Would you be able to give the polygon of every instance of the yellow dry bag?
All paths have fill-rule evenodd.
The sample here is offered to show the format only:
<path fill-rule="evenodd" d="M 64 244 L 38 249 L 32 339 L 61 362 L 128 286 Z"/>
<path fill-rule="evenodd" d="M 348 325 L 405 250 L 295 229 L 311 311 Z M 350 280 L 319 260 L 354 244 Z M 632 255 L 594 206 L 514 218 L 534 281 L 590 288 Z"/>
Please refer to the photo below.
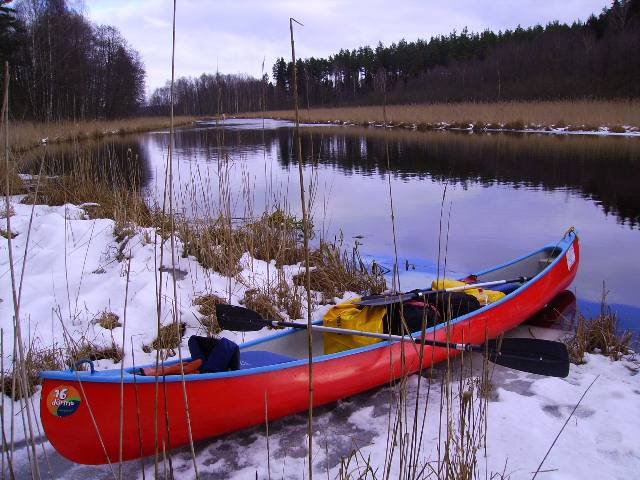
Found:
<path fill-rule="evenodd" d="M 485 305 L 489 303 L 492 303 L 504 297 L 506 293 L 498 291 L 484 289 L 482 288 L 472 288 L 459 291 L 474 296 L 479 300 L 481 305 Z M 434 280 L 431 287 L 435 290 L 439 290 L 466 285 L 466 283 L 464 282 L 445 278 L 438 281 Z"/>
<path fill-rule="evenodd" d="M 357 298 L 350 301 L 334 306 L 325 314 L 323 321 L 323 325 L 338 328 L 343 328 L 378 333 L 383 333 L 383 320 L 387 310 L 385 306 L 358 306 L 353 304 L 361 299 Z M 379 339 L 355 335 L 324 333 L 324 353 L 329 354 L 373 344 L 382 341 Z"/>

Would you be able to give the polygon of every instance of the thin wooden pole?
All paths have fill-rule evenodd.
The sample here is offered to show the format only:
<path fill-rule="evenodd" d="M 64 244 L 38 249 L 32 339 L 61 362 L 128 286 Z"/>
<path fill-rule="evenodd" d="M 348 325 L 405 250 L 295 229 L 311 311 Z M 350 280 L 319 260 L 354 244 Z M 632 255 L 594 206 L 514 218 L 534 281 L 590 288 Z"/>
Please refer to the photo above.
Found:
<path fill-rule="evenodd" d="M 308 417 L 308 466 L 309 480 L 312 480 L 313 474 L 312 450 L 313 444 L 313 399 L 314 395 L 313 376 L 313 354 L 312 319 L 311 282 L 309 255 L 309 222 L 306 202 L 305 197 L 305 190 L 302 153 L 299 123 L 299 107 L 297 83 L 297 74 L 293 28 L 293 22 L 303 26 L 303 24 L 290 17 L 290 32 L 293 70 L 293 87 L 295 111 L 295 133 L 297 141 L 297 151 L 300 187 L 301 205 L 303 220 L 303 233 L 306 287 L 307 307 L 307 316 L 308 364 L 308 384 L 309 394 Z"/>
<path fill-rule="evenodd" d="M 172 279 L 174 302 L 173 311 L 173 322 L 180 337 L 180 326 L 178 320 L 178 309 L 177 305 L 178 299 L 176 279 L 175 236 L 175 224 L 173 204 L 173 157 L 175 132 L 174 119 L 174 88 L 175 70 L 176 6 L 177 0 L 173 0 L 172 48 L 170 108 L 170 129 L 169 156 L 168 160 L 169 166 L 169 210 L 171 227 L 170 236 L 171 259 L 172 265 Z M 192 430 L 190 409 L 185 380 L 184 375 L 184 365 L 180 345 L 177 347 L 180 366 L 181 380 L 187 425 L 190 450 L 194 471 L 195 479 L 199 478 L 198 470 L 194 446 Z"/>
<path fill-rule="evenodd" d="M 124 429 L 124 410 L 125 406 L 124 397 L 124 349 L 126 341 L 127 308 L 128 306 L 128 297 L 130 278 L 131 256 L 129 256 L 127 263 L 126 277 L 125 294 L 122 333 L 122 339 L 123 357 L 121 361 L 120 370 L 120 432 L 119 455 L 118 479 L 121 480 L 123 471 L 123 451 Z"/>
<path fill-rule="evenodd" d="M 9 233 L 7 240 L 13 303 L 14 307 L 14 337 L 17 342 L 18 352 L 18 369 L 21 393 L 25 400 L 24 405 L 25 405 L 28 428 L 28 435 L 25 435 L 27 442 L 27 449 L 31 448 L 32 454 L 32 458 L 30 455 L 31 471 L 32 478 L 40 478 L 40 472 L 37 457 L 33 429 L 30 405 L 26 399 L 28 395 L 28 385 L 25 367 L 25 355 L 22 340 L 20 325 L 20 304 L 17 293 L 12 243 L 11 228 L 11 222 L 9 195 L 10 184 L 9 179 L 10 164 L 9 161 L 9 140 L 8 136 L 9 126 L 8 104 L 9 92 L 9 65 L 7 61 L 4 64 L 4 88 L 1 117 L 4 124 L 5 141 L 4 143 L 6 170 L 6 185 L 5 200 L 7 215 L 7 230 Z M 14 352 L 14 372 L 16 367 L 15 362 L 15 349 Z M 13 391 L 15 397 L 15 387 Z"/>

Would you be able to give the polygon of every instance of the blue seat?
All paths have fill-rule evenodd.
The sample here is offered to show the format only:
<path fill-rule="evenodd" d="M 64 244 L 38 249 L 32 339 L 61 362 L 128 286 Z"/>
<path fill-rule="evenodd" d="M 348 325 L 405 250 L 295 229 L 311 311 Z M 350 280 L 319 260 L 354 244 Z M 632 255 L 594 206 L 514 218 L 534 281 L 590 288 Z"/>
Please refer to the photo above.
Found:
<path fill-rule="evenodd" d="M 255 350 L 249 351 L 240 350 L 240 369 L 247 369 L 261 367 L 295 361 L 295 358 L 280 354 L 267 351 L 259 351 Z"/>

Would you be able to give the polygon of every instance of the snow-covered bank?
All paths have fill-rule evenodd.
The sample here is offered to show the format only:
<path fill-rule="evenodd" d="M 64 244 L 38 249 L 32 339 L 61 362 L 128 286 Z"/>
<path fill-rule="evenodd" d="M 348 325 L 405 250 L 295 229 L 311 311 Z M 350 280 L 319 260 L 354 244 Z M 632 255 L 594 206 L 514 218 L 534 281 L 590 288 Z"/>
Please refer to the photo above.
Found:
<path fill-rule="evenodd" d="M 193 334 L 204 334 L 205 329 L 199 322 L 203 318 L 193 300 L 202 294 L 212 294 L 239 304 L 248 289 L 263 287 L 269 282 L 276 283 L 279 276 L 273 262 L 268 269 L 266 262 L 254 259 L 246 254 L 239 260 L 243 270 L 231 279 L 201 266 L 193 256 L 182 258 L 182 242 L 176 238 L 175 270 L 173 270 L 170 241 L 163 242 L 162 265 L 159 239 L 155 245 L 155 230 L 151 228 L 135 228 L 133 233 L 119 242 L 114 237 L 116 223 L 109 219 L 89 219 L 82 208 L 70 204 L 59 206 L 36 205 L 26 257 L 25 252 L 32 206 L 20 204 L 21 196 L 11 198 L 10 219 L 14 264 L 18 289 L 23 263 L 26 259 L 20 307 L 23 342 L 27 350 L 42 351 L 55 346 L 60 349 L 58 363 L 62 365 L 68 360 L 66 353 L 79 343 L 87 343 L 100 347 L 116 346 L 124 351 L 124 367 L 145 364 L 155 362 L 156 351 L 145 347 L 152 343 L 157 335 L 157 284 L 162 270 L 162 325 L 171 324 L 174 296 L 172 272 L 175 272 L 178 321 L 187 324 L 181 350 L 184 357 L 189 355 L 186 339 Z M 10 369 L 13 346 L 13 322 L 14 310 L 7 238 L 0 237 L 0 315 L 2 328 L 5 372 Z M 104 329 L 97 321 L 104 312 L 114 312 L 123 328 Z M 266 334 L 262 332 L 237 333 L 225 331 L 220 334 L 238 343 Z M 292 277 L 300 272 L 300 266 L 281 266 L 286 281 L 292 282 Z M 97 369 L 115 368 L 120 366 L 109 359 L 95 361 Z M 22 442 L 26 434 L 21 424 L 15 431 L 15 441 Z M 0 214 L 0 230 L 9 231 L 6 216 Z M 11 402 L 5 397 L 5 418 L 10 419 Z M 37 391 L 31 402 L 37 409 L 40 395 Z M 15 402 L 14 412 L 22 411 L 20 403 Z M 5 428 L 9 439 L 9 423 Z"/>
<path fill-rule="evenodd" d="M 21 302 L 21 312 L 25 341 L 38 339 L 45 345 L 56 343 L 65 346 L 62 325 L 73 339 L 84 336 L 100 344 L 110 345 L 113 341 L 130 352 L 132 341 L 138 364 L 156 359 L 154 353 L 146 354 L 141 351 L 142 345 L 147 345 L 156 337 L 156 282 L 162 269 L 163 324 L 171 322 L 171 307 L 174 302 L 170 242 L 164 242 L 163 264 L 160 265 L 160 247 L 154 244 L 154 229 L 140 228 L 120 243 L 114 237 L 115 221 L 107 219 L 89 219 L 81 208 L 71 205 L 51 207 L 37 204 L 28 251 Z M 200 316 L 193 301 L 198 294 L 211 293 L 238 304 L 247 289 L 264 285 L 267 280 L 267 263 L 245 256 L 241 260 L 243 271 L 233 279 L 203 268 L 193 257 L 183 258 L 181 242 L 176 238 L 175 270 L 179 319 L 187 324 L 187 335 L 194 334 L 202 328 L 197 320 Z M 18 280 L 24 256 L 31 206 L 20 204 L 16 196 L 12 205 L 15 215 L 11 217 L 11 230 L 15 236 L 12 242 Z M 1 298 L 0 317 L 9 320 L 13 313 L 7 241 L 3 239 L 0 266 Z M 95 321 L 103 311 L 116 313 L 123 324 L 125 313 L 125 292 L 127 285 L 127 268 L 129 268 L 126 334 L 126 344 L 122 345 L 122 331 L 102 328 Z M 284 266 L 285 275 L 289 278 L 300 271 L 298 266 Z M 5 338 L 5 355 L 12 355 L 12 342 Z M 223 332 L 236 341 L 243 340 L 231 332 Z M 132 365 L 130 355 L 125 355 L 125 365 Z M 108 362 L 102 361 L 99 367 L 112 367 Z M 275 278 L 276 269 L 272 266 L 270 273 Z M 2 228 L 6 230 L 6 219 L 2 219 Z M 248 333 L 245 338 L 261 334 Z"/>
<path fill-rule="evenodd" d="M 530 478 L 586 388 L 599 376 L 570 420 L 543 466 L 538 478 L 559 479 L 605 478 L 633 478 L 640 468 L 640 379 L 638 363 L 629 358 L 617 363 L 600 356 L 589 356 L 586 365 L 572 367 L 568 379 L 552 379 L 495 368 L 492 379 L 493 390 L 488 405 L 486 455 L 483 447 L 478 453 L 478 475 L 504 472 L 504 478 Z M 92 321 L 104 310 L 115 312 L 123 323 L 128 264 L 130 259 L 124 363 L 131 366 L 131 342 L 135 352 L 136 364 L 154 361 L 154 353 L 145 354 L 141 349 L 156 337 L 156 281 L 160 255 L 153 242 L 153 230 L 139 229 L 124 245 L 114 240 L 114 221 L 85 219 L 83 209 L 70 205 L 58 207 L 37 206 L 30 240 L 21 307 L 25 337 L 66 346 L 62 324 L 73 338 L 84 336 L 106 345 L 122 343 L 122 329 L 106 330 Z M 393 388 L 381 388 L 319 409 L 315 421 L 315 469 L 319 475 L 339 476 L 340 460 L 358 449 L 347 470 L 356 477 L 368 457 L 376 478 L 383 478 L 390 408 L 394 408 Z M 273 478 L 300 478 L 305 470 L 306 417 L 300 414 L 270 424 L 269 455 L 263 426 L 197 444 L 196 452 L 201 478 L 246 478 L 268 478 L 268 464 Z M 176 257 L 177 303 L 181 320 L 187 323 L 187 337 L 200 329 L 193 297 L 208 291 L 238 303 L 248 288 L 266 281 L 267 264 L 244 256 L 242 273 L 232 280 L 202 268 L 193 258 Z M 421 463 L 436 462 L 439 425 L 447 419 L 440 416 L 440 384 L 437 380 L 430 389 L 428 404 L 426 379 L 418 392 L 418 376 L 412 376 L 407 385 L 408 406 L 407 426 L 412 424 L 414 398 L 420 394 L 418 418 L 426 411 L 424 435 L 419 457 Z M 8 268 L 7 241 L 2 238 L 0 260 L 0 316 L 5 333 L 5 355 L 11 352 L 10 320 L 13 310 Z M 45 443 L 54 478 L 113 478 L 109 467 L 74 466 L 60 457 Z M 21 269 L 31 208 L 13 199 L 12 225 L 14 254 Z M 188 450 L 178 450 L 172 458 L 176 478 L 194 478 Z M 171 322 L 169 313 L 173 300 L 172 276 L 163 274 L 164 322 Z M 23 442 L 16 453 L 18 479 L 30 476 Z M 125 464 L 126 478 L 141 477 L 138 461 Z M 397 451 L 392 463 L 390 478 L 399 478 L 400 468 Z M 169 242 L 165 244 L 164 269 L 172 270 Z M 49 466 L 39 451 L 42 475 L 46 477 Z M 288 277 L 298 272 L 299 266 L 284 267 Z M 98 362 L 100 368 L 114 368 L 110 359 Z M 242 337 L 226 331 L 224 335 L 240 343 Z M 152 461 L 146 460 L 147 476 L 153 475 Z M 530 328 L 523 328 L 517 334 L 527 334 Z M 258 332 L 246 335 L 253 337 L 265 334 Z M 32 401 L 37 408 L 37 394 Z M 10 405 L 6 400 L 5 413 Z"/>
<path fill-rule="evenodd" d="M 445 121 L 427 124 L 406 122 L 378 122 L 370 121 L 361 123 L 337 119 L 328 121 L 305 122 L 305 125 L 335 125 L 349 127 L 364 127 L 394 129 L 394 128 L 423 131 L 440 130 L 447 130 L 474 133 L 496 133 L 503 132 L 537 134 L 613 136 L 624 137 L 640 137 L 640 131 L 637 127 L 629 126 L 612 127 L 604 125 L 596 127 L 589 127 L 581 125 L 569 126 L 543 125 L 493 124 L 476 123 L 462 124 L 458 122 L 452 123 Z M 284 118 L 274 117 L 272 121 L 291 124 L 291 121 Z"/>

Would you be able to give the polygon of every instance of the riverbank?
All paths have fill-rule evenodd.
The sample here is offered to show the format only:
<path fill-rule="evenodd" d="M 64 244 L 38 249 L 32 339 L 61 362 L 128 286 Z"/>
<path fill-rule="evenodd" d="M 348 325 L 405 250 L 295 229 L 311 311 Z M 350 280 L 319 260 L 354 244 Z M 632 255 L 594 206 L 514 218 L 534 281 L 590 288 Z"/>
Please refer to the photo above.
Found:
<path fill-rule="evenodd" d="M 230 201 L 248 201 L 249 196 L 216 198 L 189 223 L 179 214 L 172 220 L 124 184 L 123 174 L 96 177 L 95 156 L 82 154 L 75 157 L 73 170 L 42 178 L 31 221 L 35 189 L 27 196 L 9 197 L 10 207 L 0 206 L 0 228 L 7 234 L 0 242 L 0 318 L 11 318 L 13 310 L 6 238 L 11 236 L 17 275 L 26 275 L 20 305 L 26 359 L 44 363 L 27 363 L 29 376 L 43 369 L 62 369 L 81 356 L 95 356 L 98 369 L 154 363 L 157 347 L 165 355 L 188 354 L 186 340 L 191 334 L 216 332 L 210 313 L 212 304 L 220 300 L 264 310 L 263 317 L 304 318 L 304 290 L 299 287 L 301 269 L 300 221 L 284 211 L 258 208 L 241 223 L 229 217 Z M 627 356 L 617 363 L 599 355 L 587 356 L 585 365 L 572 365 L 568 379 L 551 379 L 492 367 L 489 383 L 482 372 L 472 372 L 458 381 L 459 363 L 438 366 L 432 378 L 415 377 L 316 409 L 314 421 L 314 467 L 317 475 L 346 479 L 346 472 L 390 472 L 389 477 L 407 476 L 412 469 L 464 468 L 480 477 L 531 478 L 559 431 L 564 430 L 541 469 L 570 479 L 591 475 L 626 478 L 638 470 L 638 407 L 634 402 L 639 378 L 637 361 Z M 306 416 L 296 415 L 268 423 L 268 436 L 263 425 L 199 443 L 194 447 L 199 474 L 230 478 L 267 477 L 275 473 L 284 478 L 296 478 L 305 470 Z M 12 420 L 16 441 L 12 460 L 19 479 L 30 476 L 25 419 L 32 412 L 40 471 L 54 478 L 108 478 L 110 467 L 73 465 L 54 451 L 37 422 L 41 387 L 35 386 L 29 404 L 4 397 L 5 434 L 10 440 Z M 326 276 L 312 275 L 313 318 L 321 318 L 330 302 L 354 296 L 358 285 L 327 285 L 327 280 L 340 278 L 335 266 L 342 256 L 334 249 L 325 249 L 324 256 L 311 253 L 316 272 L 325 257 Z M 521 135 L 457 135 L 435 132 L 417 133 L 406 130 L 366 129 L 371 137 L 454 137 L 480 143 L 506 139 L 514 143 L 524 143 Z M 166 451 L 169 468 L 186 478 L 194 477 L 189 449 Z M 10 324 L 4 331 L 5 386 L 11 389 L 11 357 L 13 341 Z M 272 333 L 267 330 L 243 334 L 219 333 L 238 343 Z M 131 460 L 123 466 L 124 477 L 140 477 L 141 462 Z M 542 338 L 549 332 L 526 325 L 514 334 Z M 427 207 L 438 199 L 422 198 L 419 205 L 422 219 L 437 218 Z M 163 165 L 169 135 L 151 135 L 158 146 Z M 498 244 L 500 260 L 510 258 L 508 237 Z M 462 195 L 456 197 L 456 218 L 464 210 L 478 216 L 477 210 L 464 207 Z M 635 143 L 613 138 L 588 138 L 585 143 Z M 472 205 L 485 202 L 470 188 L 463 195 Z M 587 452 L 589 459 L 577 466 L 571 461 L 575 451 Z M 432 278 L 419 270 L 413 280 L 420 286 L 430 283 Z M 239 191 L 225 174 L 221 191 Z M 190 129 L 176 141 L 192 141 L 199 129 Z M 145 475 L 154 476 L 153 459 L 144 459 Z M 460 258 L 462 249 L 455 248 L 453 234 L 449 260 Z M 334 127 L 311 130 L 357 132 L 364 129 Z M 176 234 L 174 252 L 168 237 L 173 222 Z M 270 145 L 268 134 L 258 132 L 261 144 Z M 218 158 L 210 153 L 186 163 Z M 466 358 L 477 367 L 483 365 L 481 357 Z M 596 382 L 573 413 L 581 397 L 595 378 Z M 528 439 L 524 449 L 518 441 L 525 431 Z M 395 192 L 400 207 L 407 194 Z M 436 255 L 421 237 L 421 248 Z M 339 208 L 350 212 L 347 201 L 341 201 Z M 459 148 L 448 158 L 462 158 Z M 158 329 L 158 301 L 163 311 Z M 515 159 L 522 156 L 502 145 Z M 227 150 L 230 159 L 240 158 L 234 151 Z M 372 198 L 371 191 L 361 190 L 357 193 Z M 536 163 L 538 169 L 552 170 L 543 163 Z M 37 179 L 23 175 L 35 187 Z M 412 450 L 416 458 L 406 467 Z M 555 139 L 538 138 L 545 145 Z M 410 233 L 405 222 L 400 233 Z M 573 137 L 556 143 L 573 143 Z M 482 215 L 485 225 L 492 216 Z M 587 233 L 590 244 L 598 241 Z M 403 150 L 402 161 L 411 157 Z M 548 147 L 539 150 L 548 157 Z M 201 151 L 202 143 L 192 142 Z"/>
<path fill-rule="evenodd" d="M 581 101 L 556 101 L 436 104 L 388 105 L 385 109 L 381 106 L 300 109 L 300 121 L 308 123 L 350 124 L 368 126 L 402 127 L 421 130 L 440 129 L 459 129 L 473 131 L 524 131 L 558 133 L 573 133 L 627 135 L 640 135 L 640 100 L 619 100 L 599 101 L 583 100 Z M 295 118 L 294 110 L 279 110 L 263 113 L 269 118 L 291 120 Z M 249 112 L 235 117 L 258 118 L 263 116 L 262 112 Z"/>
<path fill-rule="evenodd" d="M 9 144 L 13 152 L 23 152 L 44 144 L 53 144 L 101 138 L 112 135 L 121 135 L 170 128 L 170 117 L 135 117 L 131 118 L 110 120 L 98 120 L 51 122 L 12 122 L 9 131 Z M 197 118 L 192 116 L 179 116 L 174 119 L 175 126 L 185 126 L 194 123 Z"/>
<path fill-rule="evenodd" d="M 402 476 L 402 446 L 388 447 L 389 434 L 410 436 L 414 418 L 425 439 L 416 463 L 439 469 L 441 449 L 460 453 L 447 460 L 454 466 L 473 468 L 477 475 L 497 478 L 528 479 L 536 469 L 574 480 L 592 474 L 608 478 L 629 478 L 640 466 L 637 437 L 640 415 L 637 398 L 639 365 L 632 355 L 615 362 L 603 356 L 586 354 L 582 365 L 573 365 L 567 379 L 539 377 L 494 366 L 488 384 L 477 371 L 460 381 L 443 382 L 446 366 L 439 367 L 431 380 L 412 375 L 407 381 L 350 398 L 317 410 L 315 419 L 316 473 L 344 479 L 344 468 L 383 471 L 388 467 L 392 477 Z M 50 350 L 60 353 L 91 344 L 118 354 L 95 362 L 98 369 L 154 363 L 156 353 L 144 347 L 155 343 L 158 271 L 162 271 L 163 311 L 176 310 L 177 321 L 186 323 L 184 338 L 174 346 L 187 356 L 186 337 L 205 331 L 202 294 L 216 295 L 236 303 L 245 302 L 250 287 L 263 286 L 270 277 L 274 284 L 281 281 L 274 265 L 243 254 L 238 275 L 228 277 L 203 267 L 196 257 L 179 255 L 184 245 L 176 239 L 176 264 L 172 266 L 169 242 L 156 238 L 155 228 L 138 227 L 123 234 L 114 220 L 91 218 L 89 205 L 35 206 L 31 222 L 32 206 L 21 203 L 22 196 L 11 197 L 11 227 L 15 259 L 27 259 L 21 305 L 24 341 L 32 354 Z M 284 478 L 296 478 L 305 468 L 305 446 L 306 416 L 300 415 L 270 422 L 268 436 L 261 425 L 196 445 L 196 461 L 199 471 L 230 478 L 266 477 L 276 472 Z M 40 387 L 36 387 L 30 405 L 38 447 L 35 452 L 41 470 L 56 478 L 88 477 L 108 478 L 110 467 L 74 465 L 60 457 L 46 440 L 39 418 Z M 25 403 L 4 397 L 5 434 L 9 437 L 13 420 L 16 445 L 12 462 L 19 479 L 30 475 L 24 418 L 16 413 L 25 411 Z M 1 318 L 12 317 L 7 254 L 0 256 L 3 301 L 0 305 Z M 172 452 L 173 468 L 187 478 L 195 476 L 187 448 Z M 271 333 L 266 330 L 242 335 L 226 331 L 220 334 L 239 343 Z M 514 334 L 542 338 L 554 332 L 526 325 Z M 131 460 L 122 466 L 127 477 L 140 476 L 140 462 Z M 4 330 L 5 369 L 10 360 L 12 337 Z M 292 282 L 300 265 L 282 266 L 285 281 Z M 464 399 L 465 423 L 458 420 L 458 398 Z M 586 460 L 577 465 L 572 459 L 576 451 L 585 452 Z M 145 459 L 145 475 L 153 476 L 153 460 Z M 465 432 L 464 450 L 457 448 L 458 432 Z M 389 419 L 402 420 L 400 429 L 389 427 Z M 318 318 L 330 307 L 325 304 L 313 312 Z M 25 256 L 29 229 L 31 233 L 29 254 Z M 477 367 L 483 363 L 478 357 L 469 362 Z M 454 363 L 451 372 L 458 372 L 459 363 Z M 7 229 L 5 213 L 1 226 Z M 518 443 L 524 433 L 528 441 Z M 169 313 L 166 324 L 173 322 Z"/>

